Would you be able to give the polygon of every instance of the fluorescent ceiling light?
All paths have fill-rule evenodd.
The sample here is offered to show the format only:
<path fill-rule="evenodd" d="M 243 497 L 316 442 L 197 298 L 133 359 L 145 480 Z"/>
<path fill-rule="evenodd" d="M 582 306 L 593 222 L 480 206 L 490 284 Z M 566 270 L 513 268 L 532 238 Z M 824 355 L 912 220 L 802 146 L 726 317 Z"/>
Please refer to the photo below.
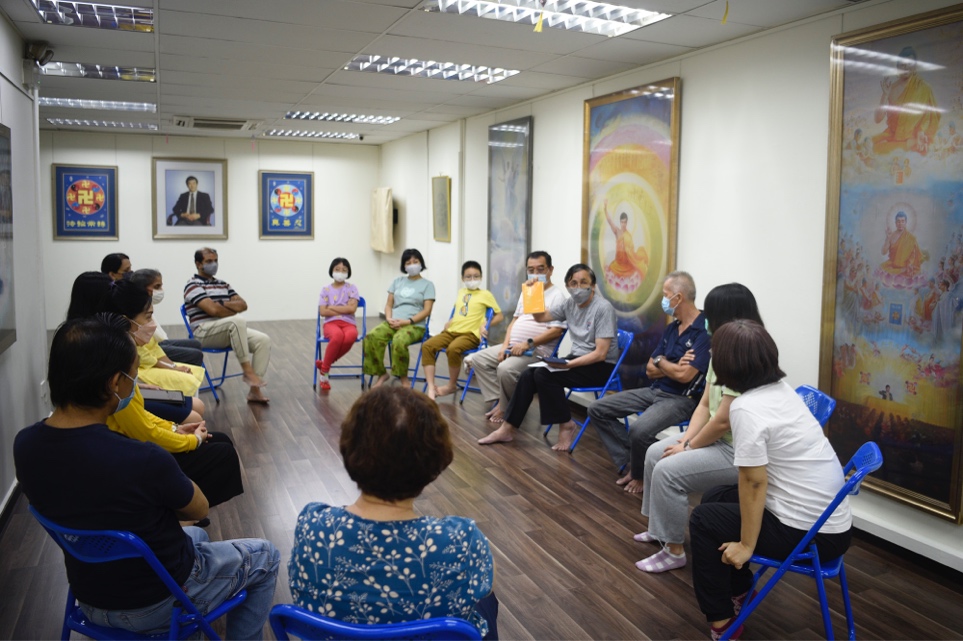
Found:
<path fill-rule="evenodd" d="M 290 130 L 272 129 L 264 134 L 265 136 L 280 137 L 322 138 L 335 139 L 354 139 L 359 137 L 358 133 L 336 132 L 306 131 L 302 130 Z"/>
<path fill-rule="evenodd" d="M 39 97 L 39 105 L 42 107 L 50 107 L 73 108 L 96 110 L 108 110 L 142 112 L 156 113 L 156 104 L 152 103 L 112 101 L 60 98 Z"/>
<path fill-rule="evenodd" d="M 346 70 L 449 80 L 492 83 L 497 82 L 518 74 L 519 70 L 512 70 L 448 62 L 422 61 L 415 59 L 373 55 L 358 55 L 343 68 Z"/>
<path fill-rule="evenodd" d="M 106 121 L 77 119 L 48 118 L 47 121 L 51 124 L 59 126 L 72 126 L 95 127 L 132 129 L 142 129 L 156 131 L 159 127 L 154 123 L 132 122 Z"/>
<path fill-rule="evenodd" d="M 39 68 L 44 75 L 53 76 L 115 80 L 150 82 L 154 82 L 157 74 L 153 68 L 146 68 L 126 67 L 67 62 L 51 62 Z"/>
<path fill-rule="evenodd" d="M 152 8 L 59 0 L 30 0 L 43 21 L 50 24 L 150 33 L 154 32 L 154 17 Z"/>
<path fill-rule="evenodd" d="M 338 122 L 351 122 L 363 124 L 368 124 L 387 125 L 399 121 L 400 117 L 390 116 L 374 116 L 351 114 L 344 114 L 321 112 L 312 112 L 292 111 L 285 114 L 285 119 L 291 119 Z"/>
<path fill-rule="evenodd" d="M 668 18 L 669 14 L 586 0 L 508 0 L 500 1 L 478 0 L 429 0 L 421 6 L 425 11 L 451 13 L 532 25 L 537 24 L 541 16 L 543 26 L 561 29 L 589 33 L 610 37 L 615 37 Z"/>

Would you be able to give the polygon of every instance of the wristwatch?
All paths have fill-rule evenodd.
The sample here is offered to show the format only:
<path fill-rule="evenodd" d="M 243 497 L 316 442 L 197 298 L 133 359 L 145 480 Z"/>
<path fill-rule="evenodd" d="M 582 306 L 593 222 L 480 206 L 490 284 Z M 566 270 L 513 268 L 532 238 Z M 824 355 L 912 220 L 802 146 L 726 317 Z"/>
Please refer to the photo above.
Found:
<path fill-rule="evenodd" d="M 691 450 L 690 441 L 688 438 L 684 443 L 684 450 L 688 451 Z"/>
<path fill-rule="evenodd" d="M 533 339 L 534 338 L 528 338 L 527 341 L 528 349 L 531 350 L 535 348 L 535 343 Z"/>
<path fill-rule="evenodd" d="M 664 357 L 663 355 L 657 355 L 653 360 L 653 365 L 660 368 L 660 364 Z"/>

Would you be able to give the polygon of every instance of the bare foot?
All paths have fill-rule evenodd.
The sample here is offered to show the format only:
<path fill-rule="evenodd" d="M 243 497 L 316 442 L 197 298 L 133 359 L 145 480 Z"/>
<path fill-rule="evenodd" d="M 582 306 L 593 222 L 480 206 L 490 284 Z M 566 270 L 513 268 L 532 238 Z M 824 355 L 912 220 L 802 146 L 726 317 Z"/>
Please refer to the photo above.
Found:
<path fill-rule="evenodd" d="M 411 387 L 411 382 L 407 376 L 403 377 L 400 377 L 398 380 L 400 385 L 404 387 Z"/>
<path fill-rule="evenodd" d="M 478 439 L 478 444 L 490 444 L 504 442 L 509 442 L 513 440 L 514 430 L 515 428 L 509 424 L 503 422 L 499 428 L 484 438 Z"/>
<path fill-rule="evenodd" d="M 388 373 L 382 375 L 372 384 L 370 388 L 372 389 L 382 386 L 390 377 Z"/>
<path fill-rule="evenodd" d="M 261 393 L 260 388 L 256 388 L 252 387 L 247 399 L 248 403 L 254 403 L 266 405 L 268 404 L 270 399 Z"/>
<path fill-rule="evenodd" d="M 242 380 L 248 385 L 252 388 L 257 388 L 266 386 L 266 383 L 259 377 L 255 374 L 242 374 Z"/>
<path fill-rule="evenodd" d="M 559 427 L 559 435 L 558 442 L 552 448 L 554 451 L 567 452 L 571 450 L 575 434 L 575 429 L 573 426 L 563 425 Z"/>
<path fill-rule="evenodd" d="M 631 479 L 624 487 L 624 491 L 631 493 L 642 493 L 644 488 L 643 481 L 635 479 Z"/>
<path fill-rule="evenodd" d="M 486 418 L 490 418 L 496 411 L 498 408 L 498 404 L 494 404 L 484 415 Z"/>
<path fill-rule="evenodd" d="M 489 417 L 488 418 L 489 422 L 497 424 L 504 422 L 504 416 L 501 410 L 495 408 L 485 416 Z"/>
<path fill-rule="evenodd" d="M 426 393 L 429 398 L 433 400 L 437 397 L 438 393 L 438 390 L 433 385 L 429 385 Z"/>
<path fill-rule="evenodd" d="M 456 387 L 452 384 L 448 384 L 441 387 L 435 389 L 436 396 L 445 396 L 451 394 L 455 391 Z"/>
<path fill-rule="evenodd" d="M 624 486 L 633 480 L 630 472 L 616 481 L 616 484 L 620 486 Z"/>

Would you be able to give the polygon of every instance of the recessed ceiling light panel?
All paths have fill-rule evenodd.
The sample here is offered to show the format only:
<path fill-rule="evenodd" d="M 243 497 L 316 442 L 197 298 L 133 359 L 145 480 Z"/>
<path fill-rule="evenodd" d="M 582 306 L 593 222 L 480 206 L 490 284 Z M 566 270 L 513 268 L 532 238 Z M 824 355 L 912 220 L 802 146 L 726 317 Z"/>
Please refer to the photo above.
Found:
<path fill-rule="evenodd" d="M 417 59 L 375 55 L 358 55 L 343 68 L 346 70 L 404 76 L 411 76 L 458 81 L 494 83 L 518 74 L 520 70 L 513 70 L 449 62 L 423 61 Z"/>
<path fill-rule="evenodd" d="M 479 0 L 429 0 L 421 6 L 424 11 L 451 13 L 532 25 L 536 25 L 541 17 L 543 26 L 611 37 L 615 37 L 668 18 L 670 14 L 648 11 L 631 7 L 584 0 L 508 0 L 499 1 Z"/>
<path fill-rule="evenodd" d="M 39 97 L 39 106 L 44 107 L 73 108 L 95 110 L 128 111 L 137 112 L 145 112 L 156 113 L 156 104 L 152 103 L 92 100 L 61 98 Z"/>
<path fill-rule="evenodd" d="M 152 82 L 156 81 L 156 73 L 154 68 L 145 68 L 113 66 L 68 62 L 51 62 L 39 68 L 44 75 L 53 76 L 131 81 Z"/>
<path fill-rule="evenodd" d="M 375 116 L 351 114 L 345 114 L 322 112 L 291 111 L 285 115 L 285 119 L 292 119 L 316 121 L 341 122 L 350 122 L 362 124 L 366 124 L 387 125 L 399 121 L 400 117 L 390 116 Z"/>
<path fill-rule="evenodd" d="M 152 8 L 60 0 L 30 0 L 43 21 L 50 24 L 150 33 L 154 32 L 154 17 Z"/>
<path fill-rule="evenodd" d="M 158 130 L 157 124 L 153 123 L 110 121 L 90 120 L 82 119 L 72 119 L 48 118 L 47 121 L 51 124 L 59 126 L 71 126 L 92 127 L 113 128 L 132 129 L 149 130 L 154 131 Z"/>
<path fill-rule="evenodd" d="M 265 136 L 276 137 L 314 138 L 327 139 L 355 139 L 359 137 L 358 133 L 338 132 L 331 132 L 294 130 L 272 129 L 264 134 Z"/>

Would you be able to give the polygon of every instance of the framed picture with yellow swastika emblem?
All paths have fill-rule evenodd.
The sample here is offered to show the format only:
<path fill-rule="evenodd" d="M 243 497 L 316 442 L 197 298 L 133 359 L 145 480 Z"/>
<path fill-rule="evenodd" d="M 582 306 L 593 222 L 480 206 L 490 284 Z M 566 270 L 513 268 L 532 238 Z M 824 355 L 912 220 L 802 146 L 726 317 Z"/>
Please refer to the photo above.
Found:
<path fill-rule="evenodd" d="M 313 196 L 313 172 L 282 172 L 261 170 L 259 174 L 259 219 L 261 239 L 310 239 L 314 238 L 313 225 L 314 219 Z"/>
<path fill-rule="evenodd" d="M 101 240 L 118 239 L 117 187 L 118 168 L 114 166 L 83 166 L 55 164 L 53 168 L 54 220 L 53 231 L 55 240 Z"/>

